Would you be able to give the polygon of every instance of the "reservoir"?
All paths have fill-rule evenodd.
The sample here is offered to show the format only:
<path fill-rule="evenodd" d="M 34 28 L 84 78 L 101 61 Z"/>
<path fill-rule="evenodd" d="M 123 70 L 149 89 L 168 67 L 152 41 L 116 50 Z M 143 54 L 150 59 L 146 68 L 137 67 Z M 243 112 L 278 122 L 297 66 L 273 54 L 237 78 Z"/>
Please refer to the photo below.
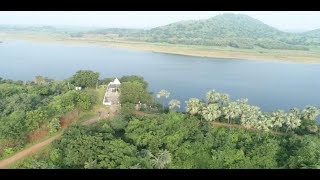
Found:
<path fill-rule="evenodd" d="M 20 80 L 33 80 L 35 76 L 40 75 L 55 79 L 63 79 L 71 77 L 77 70 L 92 70 L 100 73 L 100 78 L 115 76 L 119 77 L 123 75 L 142 75 L 149 84 L 149 90 L 156 93 L 162 89 L 168 90 L 171 94 L 168 100 L 173 99 L 177 99 L 181 101 L 183 111 L 185 107 L 185 101 L 192 97 L 196 97 L 200 99 L 205 99 L 205 93 L 213 89 L 220 92 L 229 94 L 232 100 L 240 98 L 248 98 L 250 104 L 259 106 L 265 111 L 272 111 L 278 109 L 288 110 L 293 107 L 302 108 L 307 105 L 320 106 L 320 64 L 312 64 L 281 62 L 246 60 L 211 58 L 207 58 L 175 55 L 142 51 L 126 49 L 109 48 L 96 45 L 74 45 L 59 43 L 45 43 L 17 40 L 11 40 L 0 43 L 0 77 L 7 79 Z"/>

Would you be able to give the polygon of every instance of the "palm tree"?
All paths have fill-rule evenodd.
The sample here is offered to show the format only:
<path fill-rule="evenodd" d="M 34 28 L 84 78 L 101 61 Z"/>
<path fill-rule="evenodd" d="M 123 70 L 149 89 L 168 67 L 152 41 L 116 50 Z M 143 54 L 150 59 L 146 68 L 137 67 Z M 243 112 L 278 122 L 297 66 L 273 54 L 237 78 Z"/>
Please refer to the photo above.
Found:
<path fill-rule="evenodd" d="M 227 94 L 220 94 L 220 102 L 221 106 L 224 106 L 228 104 L 230 100 L 229 95 Z"/>
<path fill-rule="evenodd" d="M 241 98 L 235 101 L 238 102 L 236 103 L 243 105 L 247 104 L 248 103 L 248 99 L 246 98 Z"/>
<path fill-rule="evenodd" d="M 286 120 L 286 116 L 287 116 L 285 112 L 282 110 L 277 110 L 276 112 L 272 112 L 273 122 L 272 122 L 274 126 L 275 128 L 276 126 L 276 133 L 278 129 L 282 127 Z"/>
<path fill-rule="evenodd" d="M 219 106 L 216 104 L 209 104 L 208 106 L 203 108 L 201 112 L 201 113 L 205 120 L 209 121 L 213 121 L 219 117 L 221 116 L 221 111 L 219 110 Z"/>
<path fill-rule="evenodd" d="M 286 119 L 286 123 L 287 127 L 286 132 L 289 130 L 292 130 L 298 128 L 301 124 L 301 120 L 297 110 L 297 108 L 293 108 L 295 109 L 291 109 L 289 113 L 287 114 Z"/>
<path fill-rule="evenodd" d="M 233 119 L 234 119 L 240 116 L 241 112 L 240 106 L 236 102 L 232 102 L 230 103 L 226 106 L 222 108 L 222 112 L 225 117 L 226 118 L 228 119 L 228 123 L 230 124 L 230 120 Z"/>
<path fill-rule="evenodd" d="M 320 113 L 320 112 L 319 108 L 317 108 L 313 106 L 307 106 L 302 112 L 302 119 L 307 120 L 315 121 L 317 117 Z"/>
<path fill-rule="evenodd" d="M 163 97 L 168 98 L 170 96 L 170 92 L 166 90 L 163 89 L 157 93 L 157 98 L 161 99 L 159 98 Z M 164 109 L 164 102 L 163 104 L 163 111 Z"/>
<path fill-rule="evenodd" d="M 213 103 L 215 103 L 219 101 L 220 99 L 220 93 L 219 93 L 214 90 L 210 90 L 212 91 L 208 91 L 206 95 L 207 100 L 208 104 Z"/>
<path fill-rule="evenodd" d="M 173 99 L 168 103 L 170 104 L 168 104 L 170 109 L 180 108 L 180 101 L 176 100 L 177 99 Z"/>
<path fill-rule="evenodd" d="M 215 103 L 219 103 L 220 105 L 224 105 L 229 102 L 229 95 L 227 94 L 223 94 L 219 93 L 214 90 L 210 90 L 212 91 L 208 91 L 206 95 L 207 100 L 208 104 Z"/>
<path fill-rule="evenodd" d="M 194 115 L 200 112 L 202 105 L 199 99 L 195 98 L 191 98 L 187 101 L 186 102 L 187 106 L 186 107 L 186 111 L 192 115 Z"/>
<path fill-rule="evenodd" d="M 316 133 L 318 130 L 318 126 L 316 125 L 309 125 L 308 128 L 309 131 L 313 133 Z"/>
<path fill-rule="evenodd" d="M 152 164 L 154 168 L 161 169 L 165 168 L 167 165 L 171 163 L 171 153 L 167 150 L 159 150 L 159 151 L 156 156 L 155 155 L 153 159 L 152 160 Z"/>
<path fill-rule="evenodd" d="M 255 125 L 255 127 L 256 129 L 268 132 L 270 129 L 271 126 L 272 128 L 272 123 L 270 117 L 266 114 L 260 114 L 258 118 L 258 120 Z"/>
<path fill-rule="evenodd" d="M 260 108 L 256 106 L 253 106 L 245 104 L 241 104 L 240 106 L 241 110 L 240 120 L 242 125 L 247 128 L 255 127 L 256 126 L 258 122 L 258 118 L 261 114 Z"/>

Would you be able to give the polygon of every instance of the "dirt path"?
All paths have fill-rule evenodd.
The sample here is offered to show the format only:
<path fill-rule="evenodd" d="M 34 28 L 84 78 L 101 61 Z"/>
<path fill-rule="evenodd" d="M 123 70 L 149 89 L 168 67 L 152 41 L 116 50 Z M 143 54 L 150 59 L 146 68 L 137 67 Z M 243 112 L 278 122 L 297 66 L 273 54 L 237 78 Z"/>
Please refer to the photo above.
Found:
<path fill-rule="evenodd" d="M 11 157 L 8 158 L 0 161 L 0 169 L 5 169 L 16 162 L 37 152 L 38 152 L 50 144 L 55 140 L 62 136 L 63 133 L 60 133 L 46 140 L 32 146 L 18 153 L 17 153 Z M 101 112 L 100 116 L 97 116 L 92 118 L 88 120 L 83 122 L 82 125 L 89 125 L 94 123 L 100 120 L 100 119 L 104 119 L 110 117 L 110 118 L 114 116 L 117 112 L 118 108 L 112 108 L 110 112 L 102 109 L 99 111 Z"/>
<path fill-rule="evenodd" d="M 26 157 L 31 155 L 32 154 L 41 150 L 45 147 L 50 144 L 55 140 L 59 138 L 62 134 L 63 133 L 60 133 L 44 141 L 34 145 L 18 153 L 17 153 L 11 157 L 0 161 L 0 169 L 5 169 L 17 161 L 22 159 Z"/>
<path fill-rule="evenodd" d="M 2 160 L 0 160 L 0 169 L 5 169 L 7 168 L 14 163 L 41 150 L 45 147 L 50 144 L 55 140 L 62 136 L 63 132 L 60 133 L 48 139 L 38 143 L 28 148 L 21 151 L 6 159 Z M 97 116 L 94 117 L 81 123 L 83 125 L 89 125 L 97 122 L 102 119 L 108 119 L 113 117 L 119 112 L 120 106 L 115 103 L 111 105 L 109 110 L 104 109 L 106 108 L 101 108 L 97 110 Z M 113 97 L 112 101 L 118 102 L 118 98 L 119 96 L 117 93 L 117 96 Z M 62 129 L 65 129 L 71 123 L 67 122 L 64 127 L 62 125 Z"/>

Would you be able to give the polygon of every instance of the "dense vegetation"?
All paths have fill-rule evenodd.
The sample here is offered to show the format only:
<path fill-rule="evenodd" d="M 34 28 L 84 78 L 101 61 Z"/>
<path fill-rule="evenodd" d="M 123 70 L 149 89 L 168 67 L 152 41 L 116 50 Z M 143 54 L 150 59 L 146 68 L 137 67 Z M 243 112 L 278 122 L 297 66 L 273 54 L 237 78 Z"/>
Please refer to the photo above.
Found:
<path fill-rule="evenodd" d="M 60 81 L 55 81 L 41 76 L 37 76 L 34 81 L 29 81 L 25 82 L 21 81 L 4 80 L 0 78 L 0 158 L 7 156 L 24 147 L 24 145 L 33 141 L 32 136 L 40 132 L 49 133 L 55 133 L 60 129 L 62 116 L 67 113 L 75 110 L 82 111 L 89 110 L 94 102 L 96 101 L 94 96 L 86 91 L 76 91 L 73 84 L 68 83 L 68 80 Z"/>
<path fill-rule="evenodd" d="M 16 166 L 20 168 L 130 168 L 134 169 L 145 168 L 151 169 L 178 168 L 299 168 L 320 168 L 320 150 L 319 126 L 315 121 L 320 112 L 318 108 L 309 106 L 302 110 L 294 108 L 287 112 L 279 110 L 274 112 L 262 112 L 258 107 L 249 105 L 247 99 L 241 99 L 234 101 L 230 101 L 229 96 L 215 91 L 208 91 L 206 101 L 202 101 L 196 98 L 191 98 L 187 101 L 186 112 L 176 112 L 175 109 L 180 107 L 181 102 L 173 98 L 168 104 L 170 111 L 165 107 L 162 108 L 153 101 L 149 101 L 147 87 L 142 77 L 134 76 L 126 76 L 121 86 L 121 100 L 122 105 L 120 114 L 109 121 L 102 121 L 91 126 L 75 125 L 67 129 L 62 138 L 54 142 L 49 151 L 44 152 Z M 170 98 L 170 92 L 162 90 L 157 93 L 157 98 Z M 140 113 L 133 108 L 140 104 Z M 135 93 L 133 88 L 139 88 L 139 93 Z M 143 109 L 143 104 L 147 107 L 156 107 Z"/>

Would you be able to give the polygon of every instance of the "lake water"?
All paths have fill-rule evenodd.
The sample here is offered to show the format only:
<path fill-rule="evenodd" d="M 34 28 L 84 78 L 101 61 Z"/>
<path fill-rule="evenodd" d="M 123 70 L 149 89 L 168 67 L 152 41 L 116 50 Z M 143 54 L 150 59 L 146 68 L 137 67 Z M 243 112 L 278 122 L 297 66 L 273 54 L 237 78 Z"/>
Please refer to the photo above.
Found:
<path fill-rule="evenodd" d="M 72 76 L 77 70 L 88 69 L 100 72 L 102 78 L 111 76 L 134 75 L 142 75 L 149 83 L 149 90 L 153 92 L 157 92 L 163 88 L 171 92 L 171 98 L 181 100 L 183 108 L 185 107 L 185 101 L 191 97 L 205 98 L 205 93 L 211 89 L 230 94 L 231 99 L 244 98 L 248 98 L 250 104 L 257 105 L 266 111 L 271 111 L 277 109 L 282 109 L 287 110 L 293 107 L 297 107 L 301 108 L 307 105 L 320 106 L 320 64 L 285 63 L 277 62 L 258 61 L 195 57 L 165 54 L 123 49 L 108 48 L 92 45 L 71 45 L 55 43 L 39 43 L 24 41 L 11 40 L 0 43 L 0 77 L 17 80 L 31 80 L 37 75 L 41 75 L 56 79 L 63 79 Z"/>

